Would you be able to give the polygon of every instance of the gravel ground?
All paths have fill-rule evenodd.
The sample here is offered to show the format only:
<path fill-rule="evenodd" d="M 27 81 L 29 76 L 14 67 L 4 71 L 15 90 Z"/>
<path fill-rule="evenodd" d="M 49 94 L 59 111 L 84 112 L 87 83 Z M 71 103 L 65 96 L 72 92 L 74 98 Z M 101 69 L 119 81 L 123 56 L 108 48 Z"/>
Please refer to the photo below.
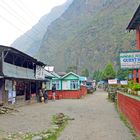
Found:
<path fill-rule="evenodd" d="M 1 136 L 7 134 L 5 133 L 28 132 L 38 132 L 44 130 L 45 130 L 50 127 L 52 115 L 54 115 L 61 112 L 70 117 L 76 119 L 69 122 L 65 129 L 61 134 L 58 140 L 134 140 L 134 139 L 127 128 L 125 126 L 120 120 L 118 115 L 114 107 L 113 103 L 108 102 L 107 97 L 107 93 L 102 91 L 98 91 L 93 94 L 87 96 L 82 99 L 77 99 L 71 100 L 73 99 L 63 100 L 49 101 L 47 104 L 41 103 L 34 104 L 18 108 L 19 112 L 14 112 L 11 114 L 5 115 L 1 115 L 0 118 L 0 134 Z"/>

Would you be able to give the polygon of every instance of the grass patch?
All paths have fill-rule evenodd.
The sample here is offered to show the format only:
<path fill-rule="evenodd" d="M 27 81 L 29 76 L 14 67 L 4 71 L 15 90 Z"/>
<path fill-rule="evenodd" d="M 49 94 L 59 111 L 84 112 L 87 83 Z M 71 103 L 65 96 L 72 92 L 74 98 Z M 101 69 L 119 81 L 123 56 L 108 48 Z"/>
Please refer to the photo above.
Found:
<path fill-rule="evenodd" d="M 43 140 L 57 140 L 57 138 L 58 138 L 60 134 L 64 129 L 68 123 L 69 117 L 63 114 L 64 113 L 60 113 L 55 115 L 52 117 L 52 123 L 51 127 L 48 130 L 40 132 L 41 133 L 32 134 L 34 133 L 25 133 L 27 134 L 20 133 L 12 134 L 7 137 L 8 138 L 2 139 L 5 140 L 18 140 L 16 139 L 21 140 L 32 140 L 33 137 L 41 137 L 42 139 Z"/>

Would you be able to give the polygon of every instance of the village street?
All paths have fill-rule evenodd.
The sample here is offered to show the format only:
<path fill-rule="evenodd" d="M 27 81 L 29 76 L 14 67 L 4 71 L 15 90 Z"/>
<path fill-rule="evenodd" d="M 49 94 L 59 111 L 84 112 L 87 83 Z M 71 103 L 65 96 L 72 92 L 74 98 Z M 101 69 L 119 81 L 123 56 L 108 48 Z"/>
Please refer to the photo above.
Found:
<path fill-rule="evenodd" d="M 47 104 L 41 103 L 33 104 L 18 108 L 19 112 L 15 112 L 11 114 L 5 115 L 1 115 L 0 118 L 0 132 L 1 136 L 6 132 L 13 132 L 11 133 L 20 132 L 36 132 L 41 131 L 48 128 L 51 124 L 51 118 L 54 114 L 62 112 L 63 113 L 74 119 L 74 120 L 69 121 L 69 123 L 61 134 L 58 140 L 132 140 L 134 139 L 127 128 L 126 127 L 120 119 L 119 116 L 116 111 L 114 105 L 107 100 L 107 93 L 101 90 L 97 90 L 94 94 L 88 95 L 85 97 L 81 99 L 72 99 L 56 100 L 55 102 L 51 101 L 50 100 Z"/>

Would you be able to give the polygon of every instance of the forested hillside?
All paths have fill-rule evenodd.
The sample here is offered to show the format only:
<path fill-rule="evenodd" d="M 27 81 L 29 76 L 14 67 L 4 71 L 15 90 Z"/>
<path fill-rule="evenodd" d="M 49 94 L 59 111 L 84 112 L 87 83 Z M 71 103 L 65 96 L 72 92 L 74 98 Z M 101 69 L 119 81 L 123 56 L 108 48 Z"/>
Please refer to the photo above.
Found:
<path fill-rule="evenodd" d="M 130 33 L 125 30 L 131 18 L 139 4 L 139 0 L 79 0 L 74 0 L 74 1 L 62 16 L 54 22 L 51 25 L 48 29 L 44 38 L 43 43 L 38 54 L 38 57 L 45 62 L 50 65 L 54 65 L 58 71 L 62 71 L 66 70 L 68 66 L 77 65 L 79 72 L 83 69 L 87 68 L 91 71 L 93 71 L 103 67 L 108 61 L 112 61 L 115 66 L 118 62 L 118 53 L 122 50 L 135 49 L 135 42 L 134 38 L 135 36 L 133 31 Z"/>
<path fill-rule="evenodd" d="M 135 34 L 132 30 L 129 34 L 129 32 L 125 30 L 128 24 L 139 4 L 139 0 L 72 0 L 68 0 L 65 6 L 61 7 L 60 13 L 58 9 L 54 10 L 53 14 L 48 16 L 44 16 L 34 28 L 38 28 L 40 26 L 47 26 L 46 29 L 48 30 L 40 30 L 40 34 L 37 35 L 33 34 L 32 28 L 27 34 L 33 37 L 35 41 L 33 41 L 25 35 L 22 36 L 11 45 L 30 54 L 34 55 L 49 65 L 54 65 L 57 71 L 65 71 L 69 66 L 73 66 L 77 65 L 79 73 L 86 68 L 91 72 L 104 67 L 104 65 L 110 61 L 116 66 L 118 66 L 119 60 L 118 55 L 120 51 L 125 50 L 131 49 L 131 50 L 135 49 Z M 49 19 L 52 22 L 48 22 Z"/>

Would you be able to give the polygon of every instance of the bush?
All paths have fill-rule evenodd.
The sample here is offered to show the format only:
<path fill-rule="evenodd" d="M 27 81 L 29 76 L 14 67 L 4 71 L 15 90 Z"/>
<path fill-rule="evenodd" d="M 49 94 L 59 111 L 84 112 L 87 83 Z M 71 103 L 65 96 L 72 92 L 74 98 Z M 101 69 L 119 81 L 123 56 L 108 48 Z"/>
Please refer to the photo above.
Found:
<path fill-rule="evenodd" d="M 135 83 L 132 88 L 132 90 L 137 91 L 139 91 L 140 89 L 140 84 L 136 83 Z"/>
<path fill-rule="evenodd" d="M 116 100 L 117 93 L 115 92 L 108 92 L 108 96 L 109 100 L 111 100 L 113 102 L 117 101 Z"/>
<path fill-rule="evenodd" d="M 128 88 L 133 89 L 134 83 L 132 80 L 128 82 Z"/>

